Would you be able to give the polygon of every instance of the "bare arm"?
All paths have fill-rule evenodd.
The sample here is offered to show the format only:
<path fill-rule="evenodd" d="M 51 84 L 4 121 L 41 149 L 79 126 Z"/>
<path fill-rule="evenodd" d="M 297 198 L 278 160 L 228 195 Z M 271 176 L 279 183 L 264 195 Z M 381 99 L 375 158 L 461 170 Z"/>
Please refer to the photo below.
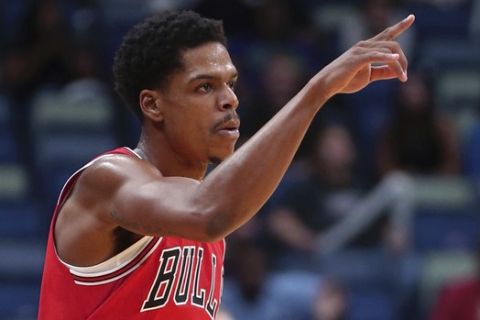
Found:
<path fill-rule="evenodd" d="M 282 178 L 316 113 L 330 97 L 338 93 L 349 93 L 358 91 L 373 81 L 395 78 L 405 81 L 407 64 L 406 59 L 398 44 L 392 40 L 411 26 L 415 18 L 411 16 L 371 39 L 357 44 L 323 69 L 254 136 L 230 157 L 221 164 L 201 182 L 185 178 L 167 178 L 144 161 L 122 157 L 102 161 L 84 172 L 76 188 L 81 190 L 65 208 L 64 218 L 68 218 L 68 205 L 81 204 L 84 208 L 86 203 L 101 203 L 90 210 L 97 213 L 104 225 L 94 227 L 102 238 L 103 230 L 119 226 L 138 234 L 163 235 L 173 235 L 201 241 L 211 241 L 222 238 L 250 219 L 268 199 Z M 89 187 L 94 190 L 86 196 L 84 191 Z M 92 230 L 86 222 L 85 230 Z"/>
<path fill-rule="evenodd" d="M 121 223 L 127 221 L 136 221 L 140 232 L 150 231 L 204 240 L 213 240 L 223 237 L 237 228 L 251 218 L 273 193 L 291 161 L 316 113 L 330 97 L 338 93 L 358 91 L 373 81 L 385 79 L 398 78 L 405 82 L 407 61 L 398 44 L 391 41 L 413 24 L 413 15 L 371 39 L 357 44 L 322 70 L 255 135 L 237 151 L 220 165 L 200 183 L 187 179 L 159 179 L 142 186 L 137 183 L 128 183 L 119 190 L 115 199 L 115 216 Z M 140 222 L 135 208 L 145 208 L 143 212 L 149 212 L 153 214 L 145 214 Z M 371 63 L 381 64 L 374 68 Z"/>
<path fill-rule="evenodd" d="M 231 157 L 225 161 L 200 184 L 195 189 L 193 202 L 197 213 L 205 213 L 211 217 L 206 233 L 214 238 L 223 237 L 251 218 L 272 194 L 284 174 L 316 113 L 330 97 L 338 93 L 358 91 L 373 81 L 385 79 L 396 78 L 406 81 L 407 61 L 399 46 L 391 40 L 397 37 L 413 23 L 414 17 L 410 15 L 408 18 L 371 39 L 357 44 L 322 70 L 282 109 L 255 135 Z M 371 63 L 378 63 L 382 66 L 372 67 Z"/>

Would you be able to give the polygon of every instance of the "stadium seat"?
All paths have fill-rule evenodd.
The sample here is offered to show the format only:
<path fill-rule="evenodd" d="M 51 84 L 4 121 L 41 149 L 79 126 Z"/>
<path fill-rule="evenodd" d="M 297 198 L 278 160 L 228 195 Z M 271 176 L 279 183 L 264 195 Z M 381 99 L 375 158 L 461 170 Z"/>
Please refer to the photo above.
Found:
<path fill-rule="evenodd" d="M 462 39 L 467 37 L 468 33 L 470 11 L 465 7 L 452 5 L 447 10 L 427 4 L 413 4 L 407 10 L 416 14 L 416 18 L 415 27 L 417 31 L 420 43 L 430 40 L 445 39 Z"/>
<path fill-rule="evenodd" d="M 451 111 L 452 107 L 456 109 L 465 107 L 469 107 L 475 109 L 477 108 L 480 102 L 480 69 L 476 70 L 466 70 L 458 69 L 456 70 L 451 70 L 440 75 L 436 80 L 436 90 L 435 90 L 438 101 L 443 108 Z"/>
<path fill-rule="evenodd" d="M 356 15 L 355 9 L 347 3 L 342 2 L 342 3 L 329 2 L 324 4 L 317 6 L 313 14 L 315 23 L 317 28 L 323 32 L 331 32 L 337 30 L 340 26 L 345 24 L 350 19 Z"/>
<path fill-rule="evenodd" d="M 31 184 L 30 177 L 24 168 L 18 164 L 8 163 L 0 163 L 0 175 L 3 179 L 0 179 L 0 215 L 2 223 L 0 225 L 0 239 L 34 239 L 41 235 L 44 227 L 47 223 L 43 223 L 38 205 L 35 200 L 31 197 Z"/>
<path fill-rule="evenodd" d="M 44 238 L 42 241 L 34 240 L 10 240 L 2 239 L 0 242 L 0 278 L 5 278 L 14 281 L 20 281 L 24 280 L 33 281 L 40 281 L 45 252 L 45 248 L 46 242 Z"/>
<path fill-rule="evenodd" d="M 33 99 L 32 106 L 32 112 L 30 122 L 35 135 L 47 132 L 73 132 L 77 131 L 84 132 L 107 132 L 111 131 L 114 119 L 113 108 L 112 103 L 103 86 L 98 82 L 94 80 L 82 80 L 71 83 L 60 91 L 51 90 L 39 92 Z"/>
<path fill-rule="evenodd" d="M 416 211 L 414 219 L 414 248 L 419 252 L 429 252 L 437 250 L 447 250 L 456 249 L 463 250 L 467 249 L 470 250 L 474 248 L 478 239 L 480 238 L 480 215 L 472 209 L 465 208 L 463 209 L 447 209 L 430 207 L 432 208 L 423 208 Z"/>
<path fill-rule="evenodd" d="M 85 164 L 98 155 L 110 149 L 116 147 L 116 141 L 111 137 L 98 134 L 85 134 L 71 133 L 73 134 L 55 135 L 47 135 L 42 139 L 37 141 L 37 147 L 40 151 L 36 160 L 36 178 L 41 182 L 43 195 L 47 197 L 49 203 L 54 203 L 63 185 L 67 181 L 68 177 Z"/>
<path fill-rule="evenodd" d="M 25 169 L 21 166 L 17 164 L 13 163 L 0 163 L 0 177 L 2 177 L 0 180 L 0 201 L 6 201 L 10 202 L 15 201 L 20 201 L 26 197 L 28 193 L 29 184 L 28 175 Z"/>
<path fill-rule="evenodd" d="M 21 320 L 32 320 L 37 319 L 38 300 L 39 292 L 39 283 L 22 282 L 18 283 L 2 282 L 0 285 L 0 319 Z"/>
<path fill-rule="evenodd" d="M 396 82 L 390 82 L 377 82 L 373 83 L 360 92 L 353 95 L 349 95 L 344 97 L 352 116 L 356 141 L 358 144 L 358 148 L 360 155 L 360 159 L 359 163 L 367 170 L 367 174 L 371 174 L 375 172 L 375 148 L 377 144 L 378 136 L 379 132 L 391 116 L 392 108 L 392 97 L 397 86 Z"/>
<path fill-rule="evenodd" d="M 474 187 L 471 182 L 464 178 L 459 176 L 439 176 L 432 175 L 428 176 L 414 176 L 415 190 L 415 202 L 417 207 L 432 207 L 453 208 L 451 209 L 470 207 L 475 203 L 475 192 Z"/>
<path fill-rule="evenodd" d="M 465 138 L 463 146 L 463 155 L 465 172 L 468 177 L 474 181 L 480 183 L 480 127 L 480 121 L 477 120 L 477 122 L 472 128 L 467 137 Z"/>
<path fill-rule="evenodd" d="M 63 161 L 65 165 L 70 165 L 74 170 L 78 169 L 77 167 L 84 164 L 97 155 L 106 151 L 116 146 L 116 141 L 113 137 L 109 135 L 83 133 L 66 133 L 62 135 L 51 134 L 45 135 L 41 138 L 37 140 L 38 155 L 36 161 L 39 166 L 43 168 L 61 163 Z"/>
<path fill-rule="evenodd" d="M 244 297 L 241 292 L 239 285 L 234 279 L 227 277 L 225 280 L 224 292 L 222 298 L 222 305 L 237 319 L 262 320 L 275 320 L 279 319 L 300 320 L 305 320 L 310 315 L 314 297 L 321 286 L 321 281 L 318 275 L 305 272 L 281 272 L 270 274 L 266 277 L 261 291 L 256 299 L 249 299 Z"/>
<path fill-rule="evenodd" d="M 4 162 L 9 161 L 13 162 L 18 160 L 18 152 L 19 152 L 13 126 L 12 127 L 11 107 L 6 98 L 0 95 L 0 161 Z"/>
<path fill-rule="evenodd" d="M 425 69 L 429 69 L 434 72 L 445 71 L 452 69 L 464 68 L 465 69 L 471 68 L 474 70 L 479 67 L 480 59 L 480 45 L 475 45 L 463 39 L 432 39 L 423 42 L 419 55 L 419 66 Z"/>
<path fill-rule="evenodd" d="M 309 314 L 313 304 L 315 296 L 321 288 L 322 281 L 320 276 L 314 273 L 298 271 L 289 271 L 287 272 L 280 272 L 272 274 L 268 283 L 269 297 L 273 300 L 274 304 L 278 306 L 279 312 L 277 312 L 278 318 L 291 319 L 295 319 L 302 320 Z"/>
<path fill-rule="evenodd" d="M 19 30 L 22 21 L 27 12 L 29 1 L 0 1 L 0 23 L 5 29 L 3 30 Z M 10 43 L 14 41 L 17 33 L 13 32 L 4 32 L 6 33 L 0 37 L 5 37 L 5 42 Z"/>
<path fill-rule="evenodd" d="M 417 176 L 415 179 L 415 210 L 413 218 L 413 233 L 414 249 L 421 253 L 444 249 L 471 249 L 475 246 L 476 240 L 480 235 L 480 217 L 475 209 L 476 205 L 476 198 L 475 189 L 469 180 L 459 177 L 431 176 Z"/>
<path fill-rule="evenodd" d="M 98 2 L 102 23 L 104 26 L 104 32 L 101 44 L 101 49 L 104 55 L 104 62 L 111 65 L 113 55 L 120 45 L 123 37 L 130 27 L 139 21 L 148 14 L 148 2 L 139 3 L 138 1 L 126 0 L 122 0 L 118 1 L 114 0 L 107 0 Z"/>
<path fill-rule="evenodd" d="M 93 80 L 84 80 L 70 83 L 60 91 L 41 91 L 33 100 L 33 107 L 30 122 L 32 127 L 35 156 L 34 163 L 35 177 L 39 182 L 40 188 L 48 203 L 54 203 L 63 184 L 70 175 L 83 165 L 99 154 L 117 146 L 116 134 L 114 130 L 114 119 L 113 106 L 110 98 L 101 84 Z"/>
<path fill-rule="evenodd" d="M 395 281 L 396 279 L 389 279 L 391 270 L 384 267 L 391 262 L 389 259 L 380 249 L 352 249 L 342 251 L 322 257 L 319 263 L 319 271 L 323 274 L 329 275 L 336 279 L 338 279 L 342 282 L 354 287 L 369 286 L 373 285 L 381 287 L 390 285 L 390 280 Z"/>
<path fill-rule="evenodd" d="M 46 220 L 47 218 L 41 214 L 38 204 L 33 201 L 24 201 L 20 202 L 16 202 L 10 203 L 0 202 L 0 215 L 2 222 L 0 225 L 0 239 L 36 239 L 45 233 L 48 223 Z"/>
<path fill-rule="evenodd" d="M 380 288 L 352 288 L 349 294 L 347 319 L 352 320 L 395 320 L 395 302 L 393 294 L 387 290 Z"/>
<path fill-rule="evenodd" d="M 30 122 L 32 127 L 35 153 L 36 157 L 35 161 L 37 167 L 43 167 L 62 156 L 72 159 L 78 158 L 78 163 L 82 162 L 102 151 L 105 146 L 110 147 L 116 145 L 116 138 L 113 129 L 114 119 L 111 101 L 97 82 L 81 81 L 69 85 L 60 92 L 52 91 L 41 92 L 34 99 Z"/>
<path fill-rule="evenodd" d="M 41 279 L 41 274 L 45 249 L 44 245 L 37 242 L 39 241 L 25 241 L 23 240 L 9 241 L 0 240 L 0 319 L 25 320 L 32 320 L 36 319 Z"/>

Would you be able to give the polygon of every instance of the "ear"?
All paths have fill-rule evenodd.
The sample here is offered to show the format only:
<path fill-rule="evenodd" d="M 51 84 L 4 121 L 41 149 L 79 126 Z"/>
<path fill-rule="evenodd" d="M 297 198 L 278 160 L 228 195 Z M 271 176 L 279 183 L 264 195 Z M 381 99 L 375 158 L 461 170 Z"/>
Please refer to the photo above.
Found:
<path fill-rule="evenodd" d="M 139 101 L 142 112 L 146 118 L 148 118 L 156 122 L 159 122 L 163 120 L 163 111 L 160 94 L 156 90 L 143 89 L 139 95 Z"/>

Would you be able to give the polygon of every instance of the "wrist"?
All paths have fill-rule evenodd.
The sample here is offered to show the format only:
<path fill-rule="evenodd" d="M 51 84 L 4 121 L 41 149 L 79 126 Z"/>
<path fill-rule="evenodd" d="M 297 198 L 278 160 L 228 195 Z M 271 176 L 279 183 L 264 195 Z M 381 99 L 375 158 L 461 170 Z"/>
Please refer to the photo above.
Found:
<path fill-rule="evenodd" d="M 326 76 L 321 72 L 316 75 L 309 81 L 305 87 L 307 91 L 307 95 L 309 95 L 312 101 L 312 105 L 320 109 L 331 97 L 335 95 L 335 93 L 328 90 Z"/>

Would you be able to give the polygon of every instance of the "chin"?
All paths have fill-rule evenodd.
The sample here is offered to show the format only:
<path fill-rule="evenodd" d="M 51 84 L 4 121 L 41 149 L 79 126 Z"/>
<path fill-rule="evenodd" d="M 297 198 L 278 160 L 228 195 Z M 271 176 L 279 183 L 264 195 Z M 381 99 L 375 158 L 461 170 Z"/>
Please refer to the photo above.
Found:
<path fill-rule="evenodd" d="M 216 157 L 212 157 L 209 159 L 209 163 L 215 165 L 217 165 L 221 163 L 224 159 L 221 159 Z"/>
<path fill-rule="evenodd" d="M 227 150 L 224 150 L 216 152 L 209 156 L 209 161 L 214 164 L 218 164 L 225 160 L 227 158 L 234 153 L 234 149 L 233 147 Z"/>

